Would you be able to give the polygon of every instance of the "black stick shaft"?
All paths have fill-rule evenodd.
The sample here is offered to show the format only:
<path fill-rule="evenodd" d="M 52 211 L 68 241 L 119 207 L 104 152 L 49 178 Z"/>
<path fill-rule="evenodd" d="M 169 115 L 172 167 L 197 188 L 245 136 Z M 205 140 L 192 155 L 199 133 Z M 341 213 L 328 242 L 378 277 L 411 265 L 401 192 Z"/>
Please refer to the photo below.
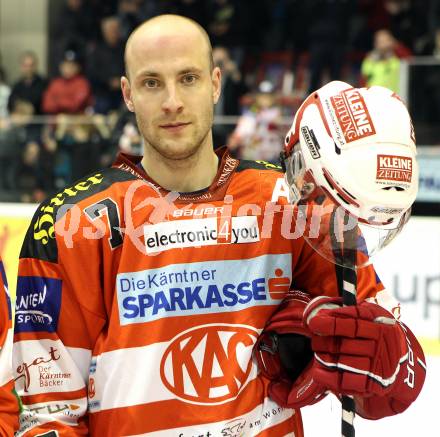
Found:
<path fill-rule="evenodd" d="M 356 252 L 357 228 L 346 232 L 344 232 L 344 243 L 351 248 L 344 250 L 344 259 L 345 263 L 342 269 L 342 296 L 344 305 L 356 305 L 357 275 L 355 266 L 356 264 Z M 345 395 L 342 398 L 342 409 L 341 432 L 342 437 L 355 437 L 354 419 L 355 415 L 355 403 L 353 397 Z"/>
<path fill-rule="evenodd" d="M 342 409 L 341 432 L 342 437 L 355 437 L 354 419 L 355 415 L 355 406 L 354 399 L 350 396 L 342 396 Z M 356 292 L 357 276 L 355 268 L 343 267 L 343 283 L 342 296 L 344 305 L 356 305 Z"/>

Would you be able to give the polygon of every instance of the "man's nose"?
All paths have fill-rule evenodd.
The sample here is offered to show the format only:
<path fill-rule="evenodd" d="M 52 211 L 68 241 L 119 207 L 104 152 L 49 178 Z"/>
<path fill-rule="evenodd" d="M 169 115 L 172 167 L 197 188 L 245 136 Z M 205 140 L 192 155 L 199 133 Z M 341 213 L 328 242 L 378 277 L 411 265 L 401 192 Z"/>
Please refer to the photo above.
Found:
<path fill-rule="evenodd" d="M 163 101 L 162 108 L 165 112 L 170 113 L 177 113 L 182 111 L 183 107 L 183 102 L 178 90 L 174 85 L 167 86 L 165 100 Z"/>

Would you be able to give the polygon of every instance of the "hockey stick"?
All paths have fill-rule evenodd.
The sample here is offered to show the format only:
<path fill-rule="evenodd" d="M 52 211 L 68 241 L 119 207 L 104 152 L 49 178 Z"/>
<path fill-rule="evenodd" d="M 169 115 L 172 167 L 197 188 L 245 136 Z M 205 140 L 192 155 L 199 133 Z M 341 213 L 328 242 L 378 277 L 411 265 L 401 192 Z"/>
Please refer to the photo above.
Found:
<path fill-rule="evenodd" d="M 354 259 L 352 264 L 342 267 L 342 296 L 344 305 L 356 305 L 356 297 L 357 275 L 354 265 L 355 261 Z M 355 435 L 354 421 L 355 413 L 355 403 L 353 397 L 349 396 L 342 396 L 342 410 L 341 433 L 342 437 L 354 437 Z M 350 250 L 350 255 L 344 255 L 346 262 L 351 260 L 347 259 L 354 255 L 355 257 L 355 250 Z M 348 233 L 354 234 L 357 239 L 357 234 L 356 229 L 346 232 Z M 351 235 L 344 236 L 344 242 L 348 236 L 349 239 L 354 237 Z"/>
<path fill-rule="evenodd" d="M 342 234 L 343 238 L 343 242 L 338 242 L 337 237 L 339 225 L 338 223 L 337 210 L 332 214 L 331 221 L 331 236 L 334 256 L 336 261 L 341 260 L 343 265 L 335 264 L 340 273 L 340 281 L 338 281 L 339 290 L 345 306 L 352 305 L 356 305 L 356 297 L 357 277 L 356 266 L 358 229 L 357 226 L 351 229 L 343 230 Z M 342 408 L 341 433 L 342 437 L 355 437 L 354 419 L 355 415 L 355 403 L 353 397 L 345 395 L 341 399 Z"/>

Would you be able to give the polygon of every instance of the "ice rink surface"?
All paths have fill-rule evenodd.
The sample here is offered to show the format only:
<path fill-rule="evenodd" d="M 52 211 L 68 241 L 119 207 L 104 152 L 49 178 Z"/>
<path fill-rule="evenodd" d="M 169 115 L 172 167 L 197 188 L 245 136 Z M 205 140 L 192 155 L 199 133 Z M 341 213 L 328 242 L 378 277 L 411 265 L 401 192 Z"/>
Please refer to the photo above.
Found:
<path fill-rule="evenodd" d="M 425 384 L 419 398 L 402 414 L 375 421 L 365 420 L 359 417 L 355 418 L 356 437 L 440 437 L 440 409 L 439 405 L 440 379 L 440 356 L 427 356 L 427 376 Z M 339 400 L 333 396 L 328 397 L 316 405 L 302 409 L 305 437 L 340 437 L 341 409 Z"/>

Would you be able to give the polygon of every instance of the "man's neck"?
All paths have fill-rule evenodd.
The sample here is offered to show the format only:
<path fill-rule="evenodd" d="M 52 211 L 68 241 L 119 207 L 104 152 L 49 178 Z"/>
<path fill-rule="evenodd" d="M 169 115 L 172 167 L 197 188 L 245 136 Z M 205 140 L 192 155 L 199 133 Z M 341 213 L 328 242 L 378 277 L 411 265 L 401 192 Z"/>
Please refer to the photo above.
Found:
<path fill-rule="evenodd" d="M 154 148 L 147 146 L 144 147 L 144 156 L 142 160 L 142 164 L 147 174 L 162 187 L 170 191 L 185 192 L 194 192 L 209 187 L 215 178 L 218 168 L 218 158 L 212 148 L 202 145 L 196 153 L 187 159 L 179 160 L 173 160 L 165 158 L 157 152 Z"/>

